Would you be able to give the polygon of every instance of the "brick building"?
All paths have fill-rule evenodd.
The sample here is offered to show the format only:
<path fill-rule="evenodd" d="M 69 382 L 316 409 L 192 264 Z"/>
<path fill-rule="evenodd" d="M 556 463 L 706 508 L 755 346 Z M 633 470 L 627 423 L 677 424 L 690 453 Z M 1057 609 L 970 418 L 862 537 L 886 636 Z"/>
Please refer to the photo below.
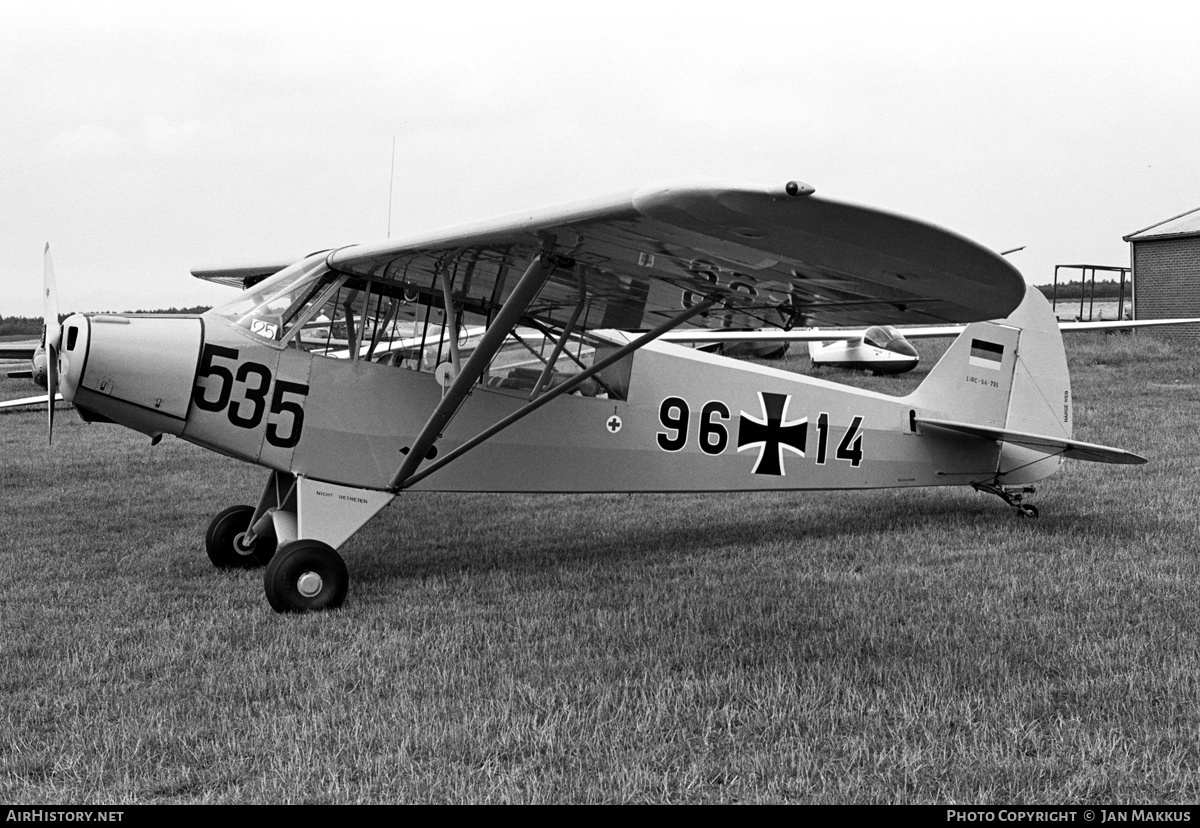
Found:
<path fill-rule="evenodd" d="M 1129 243 L 1134 287 L 1134 319 L 1200 317 L 1200 207 L 1123 237 Z M 1200 342 L 1200 325 L 1172 326 L 1156 329 L 1157 335 L 1185 338 Z"/>

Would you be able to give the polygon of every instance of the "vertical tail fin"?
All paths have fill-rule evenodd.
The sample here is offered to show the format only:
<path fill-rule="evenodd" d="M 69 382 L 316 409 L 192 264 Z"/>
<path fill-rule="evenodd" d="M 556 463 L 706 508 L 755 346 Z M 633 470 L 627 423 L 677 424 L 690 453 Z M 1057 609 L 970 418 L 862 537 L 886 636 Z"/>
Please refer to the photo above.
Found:
<path fill-rule="evenodd" d="M 972 324 L 955 340 L 918 389 L 908 399 L 919 416 L 1017 432 L 1069 439 L 1072 434 L 1072 412 L 1069 376 L 1064 348 L 1057 321 L 1042 293 L 1030 286 L 1023 301 L 1005 320 Z M 997 473 L 1005 485 L 1032 482 L 1056 471 L 1063 459 L 1007 442 L 1002 444 Z"/>

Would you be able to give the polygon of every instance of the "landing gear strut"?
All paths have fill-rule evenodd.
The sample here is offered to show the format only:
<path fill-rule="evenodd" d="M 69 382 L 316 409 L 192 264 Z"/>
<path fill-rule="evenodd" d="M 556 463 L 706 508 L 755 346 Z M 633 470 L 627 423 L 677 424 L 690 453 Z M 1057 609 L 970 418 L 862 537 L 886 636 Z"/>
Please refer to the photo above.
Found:
<path fill-rule="evenodd" d="M 272 470 L 257 507 L 235 506 L 220 513 L 209 527 L 206 539 L 207 552 L 217 566 L 228 568 L 246 568 L 265 564 L 264 591 L 269 603 L 277 612 L 306 612 L 340 608 L 348 594 L 348 569 L 336 549 L 393 499 L 395 494 L 312 481 L 297 475 Z"/>
<path fill-rule="evenodd" d="M 1009 505 L 1015 508 L 1021 517 L 1034 518 L 1039 517 L 1039 512 L 1036 506 L 1023 503 L 1023 495 L 1032 494 L 1037 490 L 1032 486 L 1023 486 L 1010 488 L 994 483 L 971 482 L 972 487 L 977 491 L 993 494 L 1001 498 Z"/>

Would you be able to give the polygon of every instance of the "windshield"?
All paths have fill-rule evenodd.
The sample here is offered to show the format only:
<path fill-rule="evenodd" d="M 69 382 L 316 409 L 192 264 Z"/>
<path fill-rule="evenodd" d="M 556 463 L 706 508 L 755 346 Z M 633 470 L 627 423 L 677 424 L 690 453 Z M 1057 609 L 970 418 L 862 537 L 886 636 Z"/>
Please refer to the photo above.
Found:
<path fill-rule="evenodd" d="M 281 342 L 293 320 L 335 281 L 336 277 L 324 267 L 324 254 L 307 258 L 279 272 L 224 304 L 213 308 L 212 313 L 222 316 L 268 340 Z"/>

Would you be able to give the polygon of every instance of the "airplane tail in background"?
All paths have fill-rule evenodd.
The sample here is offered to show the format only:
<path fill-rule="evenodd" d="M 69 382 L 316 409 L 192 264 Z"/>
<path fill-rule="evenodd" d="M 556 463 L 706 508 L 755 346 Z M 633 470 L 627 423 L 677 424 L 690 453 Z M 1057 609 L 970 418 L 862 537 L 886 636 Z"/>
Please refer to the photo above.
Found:
<path fill-rule="evenodd" d="M 1001 444 L 995 482 L 1004 486 L 1024 485 L 1055 473 L 1065 457 L 1108 463 L 1141 463 L 1145 460 L 1122 450 L 1072 440 L 1073 416 L 1069 374 L 1061 333 L 1049 303 L 1036 288 L 1029 287 L 1022 303 L 1004 320 L 969 324 L 908 400 L 914 406 L 914 427 L 968 434 Z"/>

